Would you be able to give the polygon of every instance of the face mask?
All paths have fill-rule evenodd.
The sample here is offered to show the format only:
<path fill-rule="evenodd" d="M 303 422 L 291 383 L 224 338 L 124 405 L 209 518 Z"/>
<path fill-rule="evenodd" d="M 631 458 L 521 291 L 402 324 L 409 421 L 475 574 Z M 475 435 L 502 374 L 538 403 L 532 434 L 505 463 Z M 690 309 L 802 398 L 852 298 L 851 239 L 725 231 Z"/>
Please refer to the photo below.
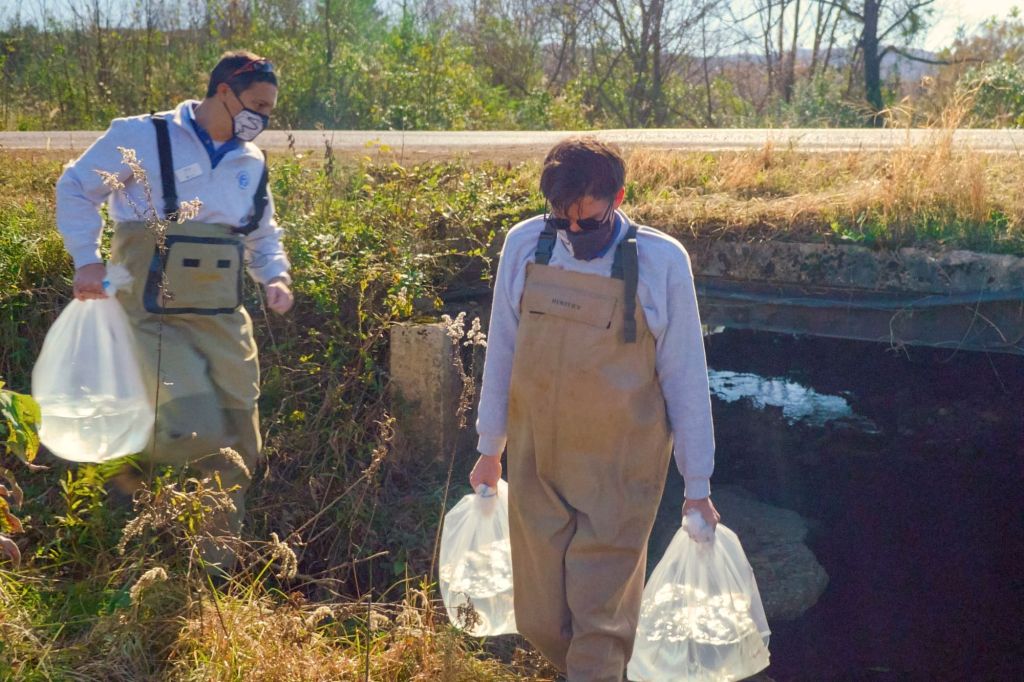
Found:
<path fill-rule="evenodd" d="M 615 224 L 615 211 L 609 211 L 608 217 L 595 229 L 574 232 L 566 225 L 565 227 L 557 226 L 558 234 L 563 244 L 576 259 L 586 261 L 592 260 L 597 257 L 612 237 Z"/>
<path fill-rule="evenodd" d="M 232 92 L 243 108 L 239 113 L 233 116 L 233 133 L 236 138 L 248 142 L 253 140 L 269 126 L 269 116 L 265 116 L 245 106 L 241 101 L 237 93 L 232 90 Z M 225 103 L 225 109 L 231 114 Z"/>

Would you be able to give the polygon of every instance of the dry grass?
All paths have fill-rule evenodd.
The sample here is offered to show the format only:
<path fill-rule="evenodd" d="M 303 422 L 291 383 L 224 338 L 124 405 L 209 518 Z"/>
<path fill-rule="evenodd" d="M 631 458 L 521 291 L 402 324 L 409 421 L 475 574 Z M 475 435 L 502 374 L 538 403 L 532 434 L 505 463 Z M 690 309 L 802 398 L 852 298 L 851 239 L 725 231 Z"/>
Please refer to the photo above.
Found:
<path fill-rule="evenodd" d="M 424 593 L 413 590 L 401 604 L 366 604 L 361 602 L 307 604 L 295 595 L 291 604 L 252 595 L 207 597 L 192 603 L 170 649 L 168 678 L 185 682 L 209 682 L 241 680 L 257 682 L 362 680 L 399 680 L 430 682 L 472 682 L 550 679 L 550 675 L 483 655 L 474 643 L 447 625 Z"/>
<path fill-rule="evenodd" d="M 255 681 L 294 680 L 328 680 L 357 679 L 361 663 L 357 647 L 341 648 L 317 629 L 318 614 L 296 607 L 274 606 L 267 600 L 240 600 L 227 598 L 216 604 L 208 600 L 187 619 L 180 631 L 171 656 L 175 679 L 204 681 L 245 679 Z"/>
<path fill-rule="evenodd" d="M 973 248 L 988 251 L 1024 253 L 1024 165 L 1017 156 L 983 154 L 952 145 L 952 129 L 936 128 L 929 144 L 903 147 L 890 152 L 802 153 L 797 149 L 778 149 L 771 145 L 755 151 L 714 154 L 684 154 L 637 150 L 628 157 L 627 209 L 635 219 L 685 239 L 722 238 L 839 239 L 883 246 L 918 244 Z"/>
<path fill-rule="evenodd" d="M 624 208 L 633 219 L 687 240 L 728 238 L 733 239 L 839 240 L 881 247 L 922 245 L 1024 254 L 1024 163 L 1020 156 L 979 152 L 953 144 L 954 127 L 943 127 L 947 121 L 934 128 L 929 143 L 882 151 L 819 153 L 771 144 L 750 151 L 703 153 L 637 149 L 627 152 L 627 194 Z M 520 166 L 521 185 L 536 189 L 541 165 L 536 159 Z"/>
<path fill-rule="evenodd" d="M 521 640 L 506 637 L 483 644 L 449 625 L 444 611 L 425 584 L 406 587 L 399 601 L 370 602 L 351 598 L 310 602 L 302 591 L 283 592 L 265 579 L 276 558 L 273 543 L 238 542 L 241 550 L 262 555 L 263 570 L 256 576 L 245 570 L 214 590 L 202 570 L 187 569 L 184 557 L 195 554 L 196 539 L 186 529 L 202 524 L 201 513 L 186 512 L 161 535 L 171 552 L 154 552 L 152 546 L 129 544 L 125 565 L 105 576 L 91 575 L 87 589 L 91 594 L 103 591 L 103 585 L 131 598 L 80 619 L 87 627 L 65 635 L 57 613 L 47 609 L 40 597 L 54 587 L 40 575 L 0 572 L 0 679 L 42 679 L 131 681 L 148 680 L 249 682 L 365 680 L 424 682 L 549 682 L 555 674 L 535 653 L 523 650 Z M 166 570 L 156 557 L 162 554 L 169 561 Z M 198 499 L 201 493 L 193 490 L 188 496 Z M 250 555 L 249 566 L 258 562 Z"/>

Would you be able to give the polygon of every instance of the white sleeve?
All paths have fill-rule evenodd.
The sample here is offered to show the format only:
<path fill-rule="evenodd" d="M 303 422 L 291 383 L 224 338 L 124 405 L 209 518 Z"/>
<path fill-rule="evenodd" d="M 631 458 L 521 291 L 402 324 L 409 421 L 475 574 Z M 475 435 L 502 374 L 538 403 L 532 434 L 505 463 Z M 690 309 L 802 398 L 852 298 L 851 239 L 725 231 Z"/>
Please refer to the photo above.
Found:
<path fill-rule="evenodd" d="M 478 451 L 486 455 L 499 455 L 504 451 L 507 439 L 507 418 L 510 384 L 519 318 L 519 300 L 515 294 L 517 274 L 525 267 L 507 243 L 499 262 L 493 295 L 477 423 L 478 440 Z"/>
<path fill-rule="evenodd" d="M 76 268 L 89 264 L 102 262 L 100 247 L 102 224 L 100 209 L 109 196 L 112 190 L 104 184 L 103 179 L 97 171 L 104 171 L 113 174 L 124 184 L 132 182 L 131 170 L 124 164 L 118 146 L 132 146 L 130 131 L 135 122 L 128 119 L 115 119 L 106 132 L 97 139 L 79 158 L 66 166 L 56 185 L 56 211 L 57 227 Z"/>
<path fill-rule="evenodd" d="M 710 495 L 710 480 L 714 467 L 714 436 L 707 366 L 693 277 L 689 258 L 685 251 L 681 251 L 678 258 L 674 258 L 667 276 L 665 298 L 667 324 L 656 344 L 656 369 L 666 403 L 667 412 L 674 438 L 675 459 L 685 482 L 685 497 L 689 499 L 702 499 Z"/>
<path fill-rule="evenodd" d="M 268 185 L 267 192 L 268 202 L 258 228 L 245 237 L 244 241 L 248 271 L 250 275 L 256 282 L 265 284 L 276 277 L 283 277 L 287 284 L 292 282 L 289 274 L 290 264 L 281 241 L 283 230 L 278 226 L 274 217 L 274 202 Z"/>

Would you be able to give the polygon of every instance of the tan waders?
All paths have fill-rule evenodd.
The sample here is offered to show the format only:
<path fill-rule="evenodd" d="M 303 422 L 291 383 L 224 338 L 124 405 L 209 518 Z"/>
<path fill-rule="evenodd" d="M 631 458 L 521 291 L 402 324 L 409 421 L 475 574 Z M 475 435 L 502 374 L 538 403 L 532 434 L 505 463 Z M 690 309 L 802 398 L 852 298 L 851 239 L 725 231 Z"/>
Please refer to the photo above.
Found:
<path fill-rule="evenodd" d="M 122 223 L 117 225 L 112 244 L 112 260 L 127 266 L 135 279 L 132 289 L 119 295 L 133 325 L 147 388 L 157 399 L 154 439 L 144 458 L 149 464 L 188 467 L 207 477 L 218 471 L 225 490 L 238 486 L 231 496 L 237 511 L 214 523 L 214 533 L 237 533 L 240 528 L 249 478 L 238 465 L 218 453 L 225 446 L 237 451 L 251 472 L 255 468 L 261 446 L 256 400 L 259 394 L 259 369 L 251 319 L 240 303 L 241 243 L 227 226 L 193 223 L 171 224 L 167 237 L 165 294 L 154 260 L 155 237 L 143 223 Z M 210 542 L 203 546 L 203 560 L 229 568 L 234 555 Z"/>
<path fill-rule="evenodd" d="M 632 227 L 618 249 L 613 274 L 623 279 L 568 272 L 548 266 L 554 234 L 541 235 L 536 264 L 528 265 L 511 381 L 508 432 L 509 503 L 516 619 L 520 632 L 573 682 L 621 681 L 633 646 L 645 575 L 647 543 L 664 486 L 672 445 L 665 404 L 655 370 L 655 341 L 636 302 L 636 229 Z"/>
<path fill-rule="evenodd" d="M 143 459 L 150 465 L 171 465 L 191 468 L 204 477 L 218 474 L 225 490 L 236 488 L 230 495 L 236 510 L 213 519 L 214 535 L 237 534 L 241 526 L 250 476 L 237 464 L 219 453 L 226 446 L 237 451 L 250 473 L 255 469 L 262 445 L 256 404 L 259 394 L 259 368 L 251 318 L 242 305 L 243 234 L 254 228 L 263 212 L 257 200 L 254 219 L 242 230 L 228 225 L 191 222 L 167 224 L 164 253 L 157 252 L 155 234 L 141 222 L 119 223 L 112 240 L 112 261 L 125 265 L 135 279 L 130 291 L 118 293 L 136 333 L 143 373 L 157 404 L 154 437 Z M 166 214 L 173 217 L 178 207 L 165 120 L 155 116 Z M 236 560 L 232 551 L 214 540 L 201 544 L 202 557 L 209 566 L 230 569 Z M 265 172 L 256 193 L 265 192 Z"/>

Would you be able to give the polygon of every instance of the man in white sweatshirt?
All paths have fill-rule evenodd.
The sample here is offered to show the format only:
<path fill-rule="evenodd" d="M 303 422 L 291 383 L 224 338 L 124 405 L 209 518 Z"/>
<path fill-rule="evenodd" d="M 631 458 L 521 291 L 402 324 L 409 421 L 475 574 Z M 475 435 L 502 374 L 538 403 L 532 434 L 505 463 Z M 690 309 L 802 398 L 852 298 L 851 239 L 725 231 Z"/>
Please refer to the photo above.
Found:
<path fill-rule="evenodd" d="M 540 184 L 550 212 L 515 225 L 506 236 L 495 283 L 477 428 L 480 456 L 470 476 L 471 486 L 496 485 L 506 444 L 508 449 L 509 505 L 516 622 L 521 633 L 573 682 L 621 682 L 632 650 L 644 581 L 647 543 L 662 493 L 672 449 L 685 480 L 684 513 L 696 508 L 712 527 L 720 520 L 710 497 L 714 442 L 706 361 L 689 256 L 678 241 L 656 230 L 635 225 L 618 209 L 624 198 L 625 165 L 616 149 L 593 138 L 573 138 L 556 145 L 545 158 Z"/>
<path fill-rule="evenodd" d="M 264 155 L 251 141 L 266 127 L 277 99 L 277 80 L 272 63 L 247 51 L 225 53 L 211 73 L 205 99 L 185 101 L 172 111 L 113 120 L 108 130 L 74 162 L 69 163 L 57 184 L 57 224 L 75 264 L 74 293 L 77 299 L 104 298 L 105 267 L 100 254 L 101 207 L 105 202 L 114 225 L 110 261 L 125 265 L 134 277 L 132 289 L 117 293 L 132 322 L 144 376 L 157 407 L 154 437 L 142 458 L 146 464 L 190 467 L 212 478 L 216 473 L 236 508 L 213 519 L 214 536 L 238 533 L 244 512 L 244 497 L 262 445 L 256 403 L 259 393 L 259 367 L 251 320 L 241 301 L 243 266 L 265 289 L 268 306 L 282 315 L 293 305 L 288 263 L 274 218 Z M 213 536 L 200 547 L 209 569 L 231 567 L 235 556 Z M 198 200 L 201 205 L 187 220 L 178 221 L 180 203 Z M 132 150 L 148 182 L 123 161 L 122 148 Z M 156 216 L 166 221 L 163 236 L 154 226 Z M 223 449 L 232 448 L 242 459 L 232 456 Z"/>

